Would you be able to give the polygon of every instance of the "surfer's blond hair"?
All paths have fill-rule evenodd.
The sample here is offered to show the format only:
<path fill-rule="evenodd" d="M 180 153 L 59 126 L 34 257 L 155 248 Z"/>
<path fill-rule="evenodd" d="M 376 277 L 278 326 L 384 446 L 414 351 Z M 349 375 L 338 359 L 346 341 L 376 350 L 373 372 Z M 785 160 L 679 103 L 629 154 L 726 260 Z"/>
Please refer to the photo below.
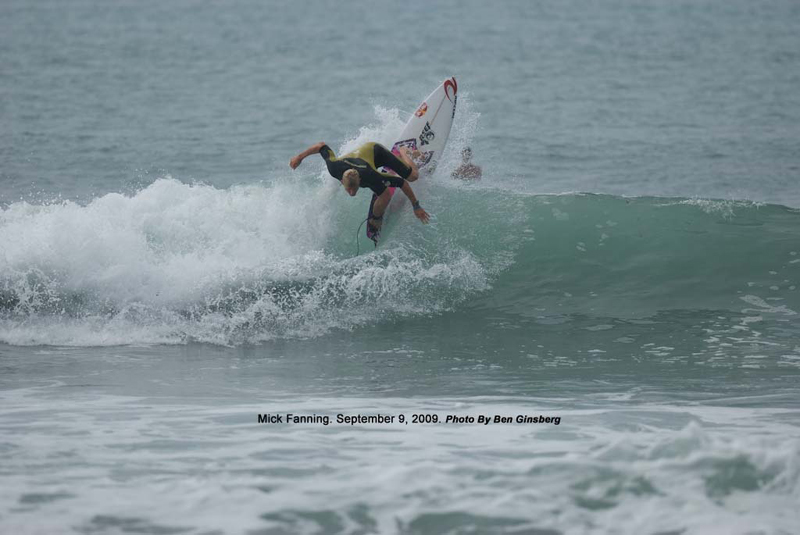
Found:
<path fill-rule="evenodd" d="M 342 183 L 346 188 L 353 187 L 358 187 L 360 182 L 360 176 L 357 170 L 353 169 L 349 169 L 344 172 L 342 179 Z"/>

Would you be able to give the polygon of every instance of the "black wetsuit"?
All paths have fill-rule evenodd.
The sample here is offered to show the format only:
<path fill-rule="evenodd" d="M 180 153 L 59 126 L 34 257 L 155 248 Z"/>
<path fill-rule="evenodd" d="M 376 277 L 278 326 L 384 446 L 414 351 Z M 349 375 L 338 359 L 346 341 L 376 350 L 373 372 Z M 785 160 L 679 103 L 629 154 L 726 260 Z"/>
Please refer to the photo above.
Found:
<path fill-rule="evenodd" d="M 376 195 L 380 195 L 389 187 L 397 187 L 401 188 L 412 172 L 410 168 L 385 147 L 377 143 L 367 143 L 340 158 L 336 157 L 334 152 L 326 144 L 320 149 L 320 153 L 326 163 L 329 173 L 340 182 L 345 171 L 356 168 L 360 177 L 359 187 L 371 189 Z M 381 167 L 388 167 L 400 176 L 395 176 L 377 171 Z"/>

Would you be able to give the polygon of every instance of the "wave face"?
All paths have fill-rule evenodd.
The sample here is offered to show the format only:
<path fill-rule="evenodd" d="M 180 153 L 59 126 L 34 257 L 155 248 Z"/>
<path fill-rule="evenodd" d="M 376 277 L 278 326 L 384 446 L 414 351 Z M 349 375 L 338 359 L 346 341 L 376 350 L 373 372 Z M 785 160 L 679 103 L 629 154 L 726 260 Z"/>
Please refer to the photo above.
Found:
<path fill-rule="evenodd" d="M 625 319 L 650 317 L 665 311 L 732 311 L 748 317 L 775 319 L 786 329 L 797 325 L 800 212 L 786 207 L 737 202 L 579 195 L 537 196 L 458 185 L 439 178 L 420 188 L 436 221 L 426 227 L 418 224 L 405 203 L 395 202 L 380 249 L 360 237 L 361 254 L 356 256 L 355 231 L 361 221 L 364 193 L 354 201 L 343 196 L 333 181 L 297 180 L 222 189 L 163 178 L 130 195 L 106 194 L 82 206 L 69 201 L 47 204 L 12 203 L 0 215 L 0 340 L 12 344 L 101 345 L 203 342 L 227 345 L 251 344 L 278 338 L 317 337 L 335 329 L 351 329 L 422 315 L 436 320 L 447 310 L 449 323 L 461 313 L 506 314 L 522 319 L 597 316 Z"/>
<path fill-rule="evenodd" d="M 515 257 L 515 264 L 489 298 L 498 307 L 524 314 L 537 308 L 546 312 L 557 308 L 566 313 L 605 314 L 620 318 L 646 316 L 669 310 L 717 310 L 740 311 L 747 307 L 758 313 L 773 313 L 792 318 L 799 304 L 797 289 L 800 266 L 800 246 L 795 237 L 800 225 L 800 212 L 785 207 L 744 202 L 689 199 L 627 198 L 590 195 L 564 195 L 526 198 L 527 219 L 522 239 L 526 242 Z"/>

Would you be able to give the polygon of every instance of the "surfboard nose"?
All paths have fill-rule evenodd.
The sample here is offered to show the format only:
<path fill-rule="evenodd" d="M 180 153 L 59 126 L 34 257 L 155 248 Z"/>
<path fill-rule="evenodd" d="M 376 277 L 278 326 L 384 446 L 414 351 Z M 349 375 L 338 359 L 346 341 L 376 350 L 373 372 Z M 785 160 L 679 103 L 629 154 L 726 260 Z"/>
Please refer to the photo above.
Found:
<path fill-rule="evenodd" d="M 444 81 L 443 85 L 444 87 L 445 94 L 450 101 L 453 102 L 455 97 L 457 93 L 457 83 L 455 77 L 451 77 L 450 79 Z M 448 88 L 452 90 L 452 98 L 448 91 Z"/>

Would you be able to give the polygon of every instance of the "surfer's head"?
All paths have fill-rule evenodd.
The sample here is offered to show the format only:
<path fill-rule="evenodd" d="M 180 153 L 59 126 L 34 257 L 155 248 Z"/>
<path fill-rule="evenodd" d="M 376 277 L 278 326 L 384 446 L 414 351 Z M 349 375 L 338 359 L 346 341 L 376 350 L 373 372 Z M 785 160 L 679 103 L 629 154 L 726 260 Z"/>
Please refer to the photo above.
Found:
<path fill-rule="evenodd" d="M 472 155 L 472 152 L 470 147 L 465 147 L 462 151 L 461 156 L 462 154 L 462 159 L 464 163 L 468 163 L 471 159 Z"/>
<path fill-rule="evenodd" d="M 360 183 L 360 176 L 357 170 L 353 169 L 349 169 L 344 172 L 341 182 L 347 192 L 351 196 L 355 196 L 358 191 Z"/>

